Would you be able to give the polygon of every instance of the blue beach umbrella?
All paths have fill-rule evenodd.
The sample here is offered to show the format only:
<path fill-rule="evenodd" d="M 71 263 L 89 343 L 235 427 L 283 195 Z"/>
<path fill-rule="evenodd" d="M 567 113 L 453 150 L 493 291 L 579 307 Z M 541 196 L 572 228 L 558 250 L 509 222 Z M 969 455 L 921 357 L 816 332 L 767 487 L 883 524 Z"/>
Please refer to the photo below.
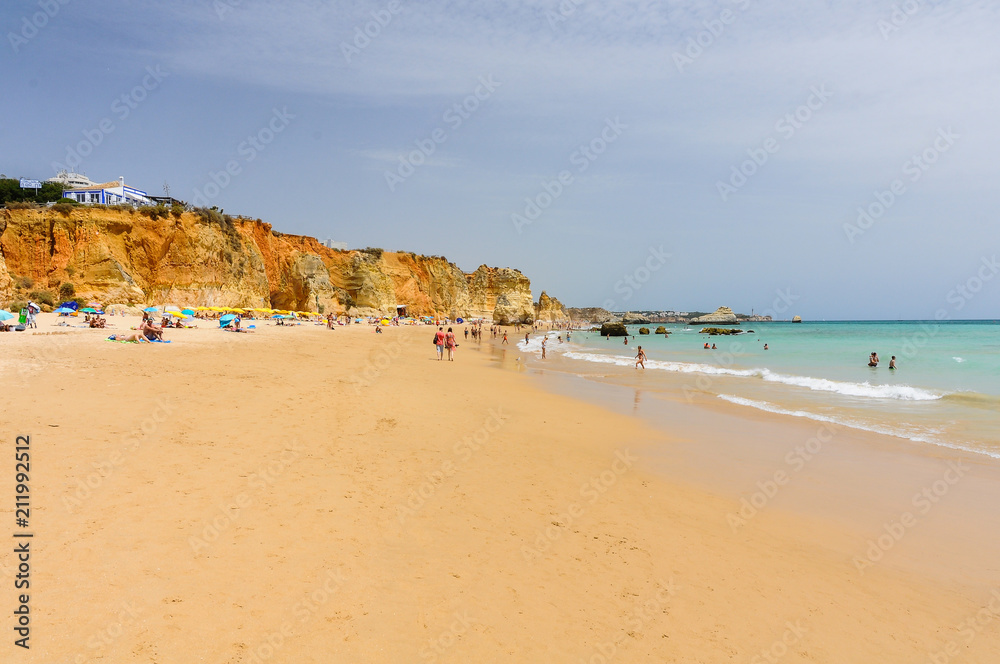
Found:
<path fill-rule="evenodd" d="M 0 321 L 10 320 L 14 318 L 13 314 L 5 310 L 0 310 Z"/>
<path fill-rule="evenodd" d="M 191 309 L 184 309 L 180 312 L 188 316 L 194 316 L 195 312 Z"/>
<path fill-rule="evenodd" d="M 74 310 L 66 307 L 60 307 L 54 311 L 54 313 L 61 314 L 67 314 L 74 313 Z"/>
<path fill-rule="evenodd" d="M 159 311 L 159 309 L 155 307 L 149 307 L 143 310 L 143 311 L 147 313 L 155 313 Z"/>

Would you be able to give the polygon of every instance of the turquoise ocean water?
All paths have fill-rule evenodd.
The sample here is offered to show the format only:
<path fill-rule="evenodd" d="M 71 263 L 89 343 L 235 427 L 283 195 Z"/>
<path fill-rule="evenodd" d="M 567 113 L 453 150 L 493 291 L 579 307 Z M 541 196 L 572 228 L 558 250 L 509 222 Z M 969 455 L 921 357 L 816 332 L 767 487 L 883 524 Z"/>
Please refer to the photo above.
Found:
<path fill-rule="evenodd" d="M 698 333 L 702 326 L 664 325 L 672 334 L 639 336 L 637 326 L 630 326 L 629 346 L 624 346 L 622 338 L 605 339 L 597 333 L 574 331 L 570 343 L 559 343 L 554 332 L 546 346 L 551 360 L 582 377 L 625 384 L 638 380 L 633 367 L 637 344 L 644 346 L 648 359 L 642 385 L 677 395 L 722 400 L 744 408 L 768 411 L 781 416 L 813 419 L 903 438 L 916 444 L 942 446 L 1000 458 L 1000 321 L 902 321 L 894 322 L 746 323 L 738 327 L 748 332 L 735 336 L 710 336 Z M 540 333 L 519 348 L 536 356 L 540 355 Z M 877 352 L 881 361 L 877 368 L 867 367 L 870 352 Z M 890 356 L 896 355 L 898 370 L 888 369 Z M 717 345 L 717 350 L 703 350 L 704 342 Z"/>

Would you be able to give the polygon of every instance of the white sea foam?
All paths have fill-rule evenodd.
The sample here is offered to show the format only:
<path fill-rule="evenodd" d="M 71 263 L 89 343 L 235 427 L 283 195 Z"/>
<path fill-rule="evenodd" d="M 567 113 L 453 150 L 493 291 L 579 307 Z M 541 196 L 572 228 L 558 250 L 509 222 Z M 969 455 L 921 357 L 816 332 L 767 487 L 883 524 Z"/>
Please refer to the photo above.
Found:
<path fill-rule="evenodd" d="M 955 362 L 960 363 L 961 363 L 965 362 L 964 358 L 955 356 L 957 357 L 955 357 L 952 358 Z"/>
<path fill-rule="evenodd" d="M 867 382 L 858 383 L 782 374 L 766 369 L 735 369 L 700 363 L 673 362 L 657 360 L 647 360 L 646 368 L 681 373 L 695 373 L 707 375 L 726 375 L 740 377 L 757 377 L 766 381 L 804 388 L 816 391 L 830 392 L 853 397 L 917 401 L 936 400 L 942 398 L 943 394 L 905 385 L 873 385 Z M 565 357 L 592 362 L 613 364 L 621 366 L 632 366 L 635 362 L 633 357 L 576 351 L 565 352 Z"/>
<path fill-rule="evenodd" d="M 970 445 L 946 442 L 933 438 L 934 431 L 917 432 L 899 429 L 887 426 L 880 426 L 843 417 L 835 417 L 799 410 L 790 410 L 767 402 L 731 395 L 721 394 L 717 396 L 728 402 L 777 414 L 808 419 L 899 438 L 987 456 L 993 458 L 1000 459 L 1000 453 L 984 450 Z"/>
<path fill-rule="evenodd" d="M 813 390 L 833 392 L 847 396 L 881 398 L 920 401 L 940 399 L 944 394 L 905 385 L 873 385 L 867 382 L 859 383 L 839 381 L 818 378 L 793 376 L 774 373 L 765 369 L 760 372 L 764 380 L 803 387 Z"/>

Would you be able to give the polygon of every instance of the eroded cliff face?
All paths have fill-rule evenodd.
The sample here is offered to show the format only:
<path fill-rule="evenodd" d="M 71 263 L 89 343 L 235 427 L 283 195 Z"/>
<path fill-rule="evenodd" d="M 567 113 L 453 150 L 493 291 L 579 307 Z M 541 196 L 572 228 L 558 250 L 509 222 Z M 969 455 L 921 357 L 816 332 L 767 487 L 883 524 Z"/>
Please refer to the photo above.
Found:
<path fill-rule="evenodd" d="M 0 210 L 0 300 L 9 301 L 15 293 L 11 275 L 32 278 L 36 289 L 56 290 L 63 282 L 73 283 L 78 297 L 106 302 L 255 307 L 366 314 L 395 313 L 397 304 L 407 305 L 408 314 L 492 319 L 505 324 L 530 321 L 536 316 L 528 278 L 515 269 L 482 266 L 469 275 L 444 258 L 392 252 L 339 251 L 323 246 L 312 237 L 275 233 L 269 224 L 252 219 L 207 219 L 191 212 L 152 219 L 137 212 L 82 207 L 65 214 L 48 209 Z"/>
<path fill-rule="evenodd" d="M 7 300 L 11 298 L 14 292 L 13 285 L 13 281 L 7 269 L 6 262 L 2 251 L 0 251 L 0 300 Z M 6 215 L 0 215 L 0 238 L 6 229 L 7 223 Z"/>
<path fill-rule="evenodd" d="M 533 322 L 534 313 L 533 300 L 530 289 L 530 282 L 520 271 L 509 268 L 492 268 L 482 265 L 468 277 L 469 303 L 470 316 L 490 318 L 502 325 Z"/>
<path fill-rule="evenodd" d="M 556 322 L 565 322 L 569 321 L 569 316 L 564 306 L 558 299 L 549 297 L 546 292 L 542 291 L 538 301 L 535 305 L 535 318 L 537 321 Z"/>

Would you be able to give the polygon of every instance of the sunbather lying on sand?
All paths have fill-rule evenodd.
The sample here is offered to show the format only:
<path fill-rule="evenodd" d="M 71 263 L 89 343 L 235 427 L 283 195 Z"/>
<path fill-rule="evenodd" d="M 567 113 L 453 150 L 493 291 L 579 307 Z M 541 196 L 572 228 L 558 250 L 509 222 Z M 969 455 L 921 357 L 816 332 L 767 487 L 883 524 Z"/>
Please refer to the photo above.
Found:
<path fill-rule="evenodd" d="M 127 334 L 115 334 L 108 337 L 108 340 L 115 341 L 121 341 L 141 343 L 150 343 L 150 341 L 138 332 L 134 332 Z"/>

